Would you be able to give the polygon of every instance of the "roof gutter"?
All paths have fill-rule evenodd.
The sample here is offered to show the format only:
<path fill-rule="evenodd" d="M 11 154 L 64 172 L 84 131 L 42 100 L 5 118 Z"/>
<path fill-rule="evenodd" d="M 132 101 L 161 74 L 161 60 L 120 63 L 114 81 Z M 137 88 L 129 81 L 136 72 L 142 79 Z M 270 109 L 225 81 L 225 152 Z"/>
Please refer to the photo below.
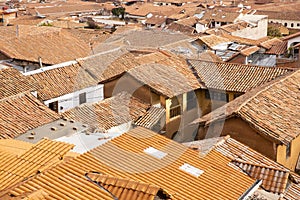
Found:
<path fill-rule="evenodd" d="M 237 200 L 247 200 L 259 187 L 262 183 L 262 180 L 256 180 L 254 184 Z"/>

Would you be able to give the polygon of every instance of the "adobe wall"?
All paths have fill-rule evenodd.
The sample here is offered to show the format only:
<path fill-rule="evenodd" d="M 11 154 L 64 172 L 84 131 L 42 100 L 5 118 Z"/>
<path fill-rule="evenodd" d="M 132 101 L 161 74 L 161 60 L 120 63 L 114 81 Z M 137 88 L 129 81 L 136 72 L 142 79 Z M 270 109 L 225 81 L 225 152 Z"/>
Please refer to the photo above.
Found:
<path fill-rule="evenodd" d="M 272 160 L 276 160 L 276 149 L 275 145 L 271 141 L 260 135 L 244 121 L 242 119 L 234 117 L 234 118 L 227 119 L 224 123 L 220 122 L 215 123 L 209 126 L 209 130 L 207 127 L 204 128 L 200 126 L 198 130 L 198 139 L 202 139 L 206 138 L 223 136 L 230 135 L 231 137 L 255 150 L 272 159 Z"/>
<path fill-rule="evenodd" d="M 277 148 L 277 162 L 278 162 L 291 170 L 295 170 L 295 168 L 297 164 L 298 158 L 300 151 L 300 136 L 297 137 L 297 138 L 292 141 L 291 146 L 291 153 L 290 157 L 287 158 L 286 155 L 286 145 L 278 145 Z"/>

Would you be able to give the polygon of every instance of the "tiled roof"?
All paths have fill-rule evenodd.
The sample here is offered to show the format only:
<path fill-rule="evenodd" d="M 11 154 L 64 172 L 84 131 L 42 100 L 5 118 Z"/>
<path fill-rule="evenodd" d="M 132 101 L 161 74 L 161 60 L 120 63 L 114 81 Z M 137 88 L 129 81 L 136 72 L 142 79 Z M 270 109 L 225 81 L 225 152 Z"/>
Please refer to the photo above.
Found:
<path fill-rule="evenodd" d="M 60 142 L 51 141 L 47 139 L 44 139 L 32 147 L 22 155 L 18 156 L 13 155 L 2 152 L 0 152 L 0 158 L 1 162 L 0 167 L 0 190 L 4 190 L 6 188 L 37 174 L 38 172 L 46 169 L 55 163 L 61 160 L 64 155 L 71 149 L 73 148 L 73 145 L 68 144 Z"/>
<path fill-rule="evenodd" d="M 300 31 L 299 31 L 295 33 L 290 35 L 283 38 L 281 39 L 285 40 L 288 40 L 293 38 L 298 37 L 300 36 Z"/>
<path fill-rule="evenodd" d="M 53 121 L 59 119 L 59 115 L 47 107 L 34 97 L 32 94 L 23 93 L 0 100 L 0 138 L 4 139 L 5 138 L 13 138 L 19 135 L 24 133 L 29 130 L 45 124 Z"/>
<path fill-rule="evenodd" d="M 146 19 L 145 24 L 148 24 L 161 25 L 166 22 L 167 16 L 161 15 L 159 15 L 155 13 L 153 13 L 153 16 L 149 18 L 147 18 L 147 21 Z"/>
<path fill-rule="evenodd" d="M 226 38 L 214 35 L 206 35 L 208 36 L 203 36 L 198 38 L 198 40 L 202 41 L 204 43 L 209 47 L 212 49 L 214 49 L 216 45 L 222 44 L 225 43 L 230 43 L 230 40 Z"/>
<path fill-rule="evenodd" d="M 253 46 L 246 48 L 242 50 L 241 49 L 241 54 L 245 56 L 248 56 L 258 51 L 260 48 L 256 46 Z"/>
<path fill-rule="evenodd" d="M 169 30 L 173 30 L 171 31 L 177 32 L 189 34 L 192 34 L 195 30 L 196 29 L 191 26 L 186 25 L 175 22 L 172 23 L 167 26 L 168 31 Z"/>
<path fill-rule="evenodd" d="M 211 51 L 207 51 L 203 52 L 199 54 L 198 53 L 197 59 L 200 60 L 211 62 L 222 62 L 222 59 Z"/>
<path fill-rule="evenodd" d="M 91 51 L 89 46 L 85 43 L 79 39 L 74 37 L 66 32 L 62 32 L 60 28 L 48 27 L 43 26 L 41 27 L 20 25 L 16 27 L 14 26 L 0 27 L 0 33 L 2 36 L 0 39 L 0 46 L 1 44 L 0 52 L 10 58 L 34 62 L 39 62 L 40 57 L 43 64 L 55 64 L 63 62 L 68 61 L 87 56 Z"/>
<path fill-rule="evenodd" d="M 256 46 L 263 42 L 270 39 L 267 38 L 267 37 L 256 40 L 244 38 L 237 36 L 230 35 L 230 34 L 223 33 L 219 35 L 221 36 L 228 39 L 233 42 L 236 42 L 240 44 L 252 45 L 256 45 Z"/>
<path fill-rule="evenodd" d="M 222 154 L 227 157 L 231 159 L 231 162 L 237 166 L 245 172 L 252 178 L 262 180 L 262 186 L 265 190 L 270 191 L 274 193 L 284 193 L 288 180 L 289 174 L 289 170 L 284 167 L 278 163 L 266 157 L 234 139 L 229 137 L 225 137 L 222 139 L 215 140 L 215 143 L 211 146 L 210 150 L 214 149 Z M 207 140 L 201 140 L 188 143 L 186 145 L 195 150 L 202 152 L 202 146 L 205 146 Z"/>
<path fill-rule="evenodd" d="M 241 30 L 247 27 L 248 25 L 248 23 L 246 22 L 240 21 L 242 22 L 238 22 L 233 24 L 224 25 L 220 27 L 217 28 L 220 29 L 221 29 L 227 32 L 228 33 L 230 33 Z"/>
<path fill-rule="evenodd" d="M 287 11 L 284 12 L 280 11 L 269 11 L 257 10 L 255 14 L 264 15 L 268 15 L 268 17 L 269 21 L 273 19 L 286 20 L 298 20 L 298 21 L 300 20 L 300 16 L 299 12 L 295 12 Z"/>
<path fill-rule="evenodd" d="M 212 19 L 217 22 L 229 22 L 233 23 L 238 17 L 241 14 L 237 12 L 228 12 L 216 10 L 211 11 L 207 10 L 204 15 L 201 19 L 204 20 L 202 19 L 212 20 Z"/>
<path fill-rule="evenodd" d="M 282 143 L 286 145 L 299 135 L 299 121 L 300 117 L 298 112 L 300 95 L 299 90 L 300 70 L 297 71 L 282 78 L 273 81 L 265 85 L 264 87 L 255 89 L 228 103 L 224 107 L 219 108 L 197 120 L 194 122 L 206 124 L 206 126 L 215 121 L 220 119 L 229 118 L 233 116 L 238 116 L 251 125 L 257 132 L 266 136 L 275 142 Z"/>
<path fill-rule="evenodd" d="M 175 13 L 179 13 L 182 9 L 182 8 L 175 6 L 156 6 L 150 3 L 145 3 L 141 5 L 139 5 L 125 6 L 125 12 L 131 15 L 140 16 L 145 16 L 150 13 L 160 13 L 160 15 L 164 15 L 168 16 L 173 14 Z"/>
<path fill-rule="evenodd" d="M 18 94 L 23 92 L 30 91 L 36 91 L 38 88 L 38 84 L 31 78 L 23 75 L 17 70 L 11 67 L 5 66 L 0 64 L 0 99 L 1 99 Z"/>
<path fill-rule="evenodd" d="M 198 19 L 199 18 L 192 16 L 194 17 L 190 17 L 186 18 L 176 21 L 176 23 L 188 26 L 193 26 L 197 23 Z"/>
<path fill-rule="evenodd" d="M 204 61 L 196 60 L 189 60 L 189 62 L 194 70 L 195 70 L 199 78 L 199 81 L 203 83 L 207 88 L 229 91 L 244 92 L 263 84 L 274 79 L 291 71 L 291 70 L 276 68 L 264 67 L 251 65 L 247 65 L 228 63 L 221 63 Z"/>
<path fill-rule="evenodd" d="M 69 119 L 73 119 L 80 122 L 90 125 L 92 129 L 93 128 L 105 132 L 111 128 L 132 121 L 134 121 L 144 114 L 145 114 L 150 105 L 147 104 L 132 96 L 129 93 L 123 92 L 112 97 L 99 102 L 90 104 L 90 103 L 83 104 L 79 106 L 62 113 L 63 116 Z"/>
<path fill-rule="evenodd" d="M 141 83 L 146 85 L 158 93 L 164 95 L 168 97 L 173 97 L 177 95 L 185 93 L 199 88 L 202 86 L 197 80 L 188 66 L 185 59 L 174 55 L 175 54 L 168 53 L 165 59 L 159 61 L 154 64 L 146 64 L 135 68 L 128 71 L 128 74 L 133 77 Z M 183 81 L 186 84 L 182 84 Z"/>
<path fill-rule="evenodd" d="M 94 182 L 100 185 L 110 192 L 116 197 L 120 200 L 136 199 L 147 200 L 154 200 L 160 188 L 154 185 L 128 179 L 113 177 L 115 176 L 104 175 L 96 173 L 88 173 L 87 176 Z"/>
<path fill-rule="evenodd" d="M 269 49 L 273 46 L 278 43 L 280 43 L 283 41 L 277 38 L 273 38 L 271 39 L 270 39 L 261 43 L 260 42 L 260 46 L 262 46 L 264 48 Z"/>
<path fill-rule="evenodd" d="M 57 6 L 58 5 L 50 6 L 39 7 L 35 9 L 36 11 L 37 12 L 42 15 L 55 15 L 62 14 L 75 13 L 86 12 L 90 12 L 94 11 L 94 12 L 98 11 L 102 8 L 101 4 L 93 3 L 95 4 L 85 4 L 87 5 L 80 4 L 82 5 L 76 4 L 69 4 Z"/>
<path fill-rule="evenodd" d="M 284 54 L 287 50 L 287 41 L 282 41 L 278 42 L 280 41 L 277 42 L 272 44 L 271 48 L 270 48 L 264 53 L 268 54 L 272 54 L 279 55 Z"/>
<path fill-rule="evenodd" d="M 61 64 L 56 67 L 50 66 L 52 67 L 46 67 L 42 69 L 44 70 L 29 76 L 38 83 L 40 87 L 38 90 L 38 97 L 44 101 L 58 97 L 63 95 L 72 93 L 78 90 L 97 85 L 97 81 L 86 71 L 77 64 L 72 63 L 65 66 Z"/>
<path fill-rule="evenodd" d="M 283 197 L 284 200 L 299 200 L 300 198 L 300 184 L 292 183 L 290 184 L 286 191 L 286 192 Z"/>
<path fill-rule="evenodd" d="M 152 106 L 145 114 L 135 121 L 135 123 L 136 125 L 144 127 L 150 129 L 156 124 L 158 123 L 161 118 L 165 115 L 165 110 L 164 108 L 160 108 Z"/>

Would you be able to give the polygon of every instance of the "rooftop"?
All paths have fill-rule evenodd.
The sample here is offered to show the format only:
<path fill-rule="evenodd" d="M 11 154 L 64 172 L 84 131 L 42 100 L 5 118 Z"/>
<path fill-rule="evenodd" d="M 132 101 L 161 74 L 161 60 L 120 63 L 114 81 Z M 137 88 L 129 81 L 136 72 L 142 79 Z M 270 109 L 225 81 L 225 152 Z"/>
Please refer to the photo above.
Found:
<path fill-rule="evenodd" d="M 60 28 L 48 27 L 42 26 L 42 27 L 22 25 L 12 26 L 0 27 L 0 33 L 3 37 L 0 38 L 0 46 L 1 44 L 0 52 L 9 58 L 34 62 L 38 63 L 40 57 L 42 64 L 55 64 L 64 62 L 87 56 L 90 52 L 90 47 L 85 43 L 78 38 L 73 37 L 72 35 L 66 32 L 62 32 Z"/>
<path fill-rule="evenodd" d="M 32 92 L 37 90 L 39 88 L 37 83 L 30 77 L 27 77 L 21 74 L 18 70 L 13 68 L 14 67 L 9 67 L 5 65 L 0 64 L 0 99 L 1 99 L 18 94 L 24 92 L 28 91 Z"/>
<path fill-rule="evenodd" d="M 62 113 L 65 118 L 74 120 L 89 125 L 90 128 L 95 129 L 101 132 L 106 132 L 110 129 L 117 126 L 134 121 L 144 114 L 145 114 L 150 105 L 147 104 L 132 96 L 129 93 L 123 92 L 115 95 L 102 101 L 94 103 L 86 103 Z"/>
<path fill-rule="evenodd" d="M 251 127 L 259 133 L 265 136 L 276 143 L 282 143 L 286 145 L 299 135 L 298 131 L 299 127 L 298 126 L 300 117 L 297 111 L 299 104 L 299 90 L 300 70 L 296 71 L 283 77 L 270 82 L 261 87 L 256 88 L 228 103 L 222 107 L 217 109 L 210 113 L 194 121 L 194 123 L 200 123 L 206 126 L 221 119 L 227 119 L 234 116 L 238 116 L 251 125 Z"/>
<path fill-rule="evenodd" d="M 248 91 L 263 84 L 283 75 L 291 72 L 291 70 L 278 68 L 265 67 L 252 65 L 248 65 L 228 63 L 212 62 L 197 60 L 187 60 L 195 71 L 199 78 L 199 81 L 204 84 L 207 88 L 227 91 L 244 92 Z"/>
<path fill-rule="evenodd" d="M 5 138 L 13 138 L 25 133 L 27 131 L 59 119 L 59 115 L 51 110 L 37 99 L 30 93 L 22 93 L 17 95 L 13 96 L 0 100 L 0 129 L 1 135 L 0 133 L 0 138 L 4 139 Z"/>
<path fill-rule="evenodd" d="M 214 149 L 230 159 L 232 163 L 248 174 L 252 178 L 256 179 L 260 179 L 263 181 L 261 187 L 268 191 L 281 194 L 284 193 L 288 182 L 289 170 L 284 167 L 278 163 L 266 157 L 247 146 L 230 137 L 227 136 L 222 138 L 213 138 L 191 142 L 184 144 L 195 150 L 206 153 Z M 206 146 L 210 146 L 207 148 Z"/>

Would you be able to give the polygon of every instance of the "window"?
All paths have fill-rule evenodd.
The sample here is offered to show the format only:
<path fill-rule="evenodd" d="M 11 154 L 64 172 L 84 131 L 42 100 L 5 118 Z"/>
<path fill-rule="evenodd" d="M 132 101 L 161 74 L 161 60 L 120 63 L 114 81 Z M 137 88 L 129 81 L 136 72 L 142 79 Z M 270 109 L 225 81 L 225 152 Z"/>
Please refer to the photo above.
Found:
<path fill-rule="evenodd" d="M 300 23 L 297 23 L 297 27 L 299 27 L 300 25 Z"/>
<path fill-rule="evenodd" d="M 177 116 L 181 114 L 181 107 L 177 98 L 178 97 L 174 97 L 171 99 L 170 114 L 170 118 L 176 117 Z"/>
<path fill-rule="evenodd" d="M 58 112 L 58 101 L 53 102 L 49 103 L 49 108 L 54 111 Z"/>
<path fill-rule="evenodd" d="M 79 94 L 79 104 L 87 103 L 86 102 L 86 93 L 83 93 Z"/>
<path fill-rule="evenodd" d="M 291 145 L 289 142 L 286 147 L 286 159 L 288 159 L 291 155 Z"/>
<path fill-rule="evenodd" d="M 205 93 L 205 98 L 208 99 L 219 101 L 224 101 L 228 102 L 229 100 L 229 95 L 227 93 L 223 92 L 210 91 L 206 90 Z"/>
<path fill-rule="evenodd" d="M 191 110 L 197 107 L 197 102 L 196 93 L 195 95 L 194 91 L 190 91 L 192 92 L 188 92 L 187 95 L 187 110 Z"/>
<path fill-rule="evenodd" d="M 284 26 L 287 27 L 287 23 L 284 23 Z"/>
<path fill-rule="evenodd" d="M 235 99 L 243 94 L 241 94 L 241 93 L 235 93 L 234 95 L 234 99 Z"/>
<path fill-rule="evenodd" d="M 294 27 L 294 23 L 291 23 L 291 27 Z"/>

